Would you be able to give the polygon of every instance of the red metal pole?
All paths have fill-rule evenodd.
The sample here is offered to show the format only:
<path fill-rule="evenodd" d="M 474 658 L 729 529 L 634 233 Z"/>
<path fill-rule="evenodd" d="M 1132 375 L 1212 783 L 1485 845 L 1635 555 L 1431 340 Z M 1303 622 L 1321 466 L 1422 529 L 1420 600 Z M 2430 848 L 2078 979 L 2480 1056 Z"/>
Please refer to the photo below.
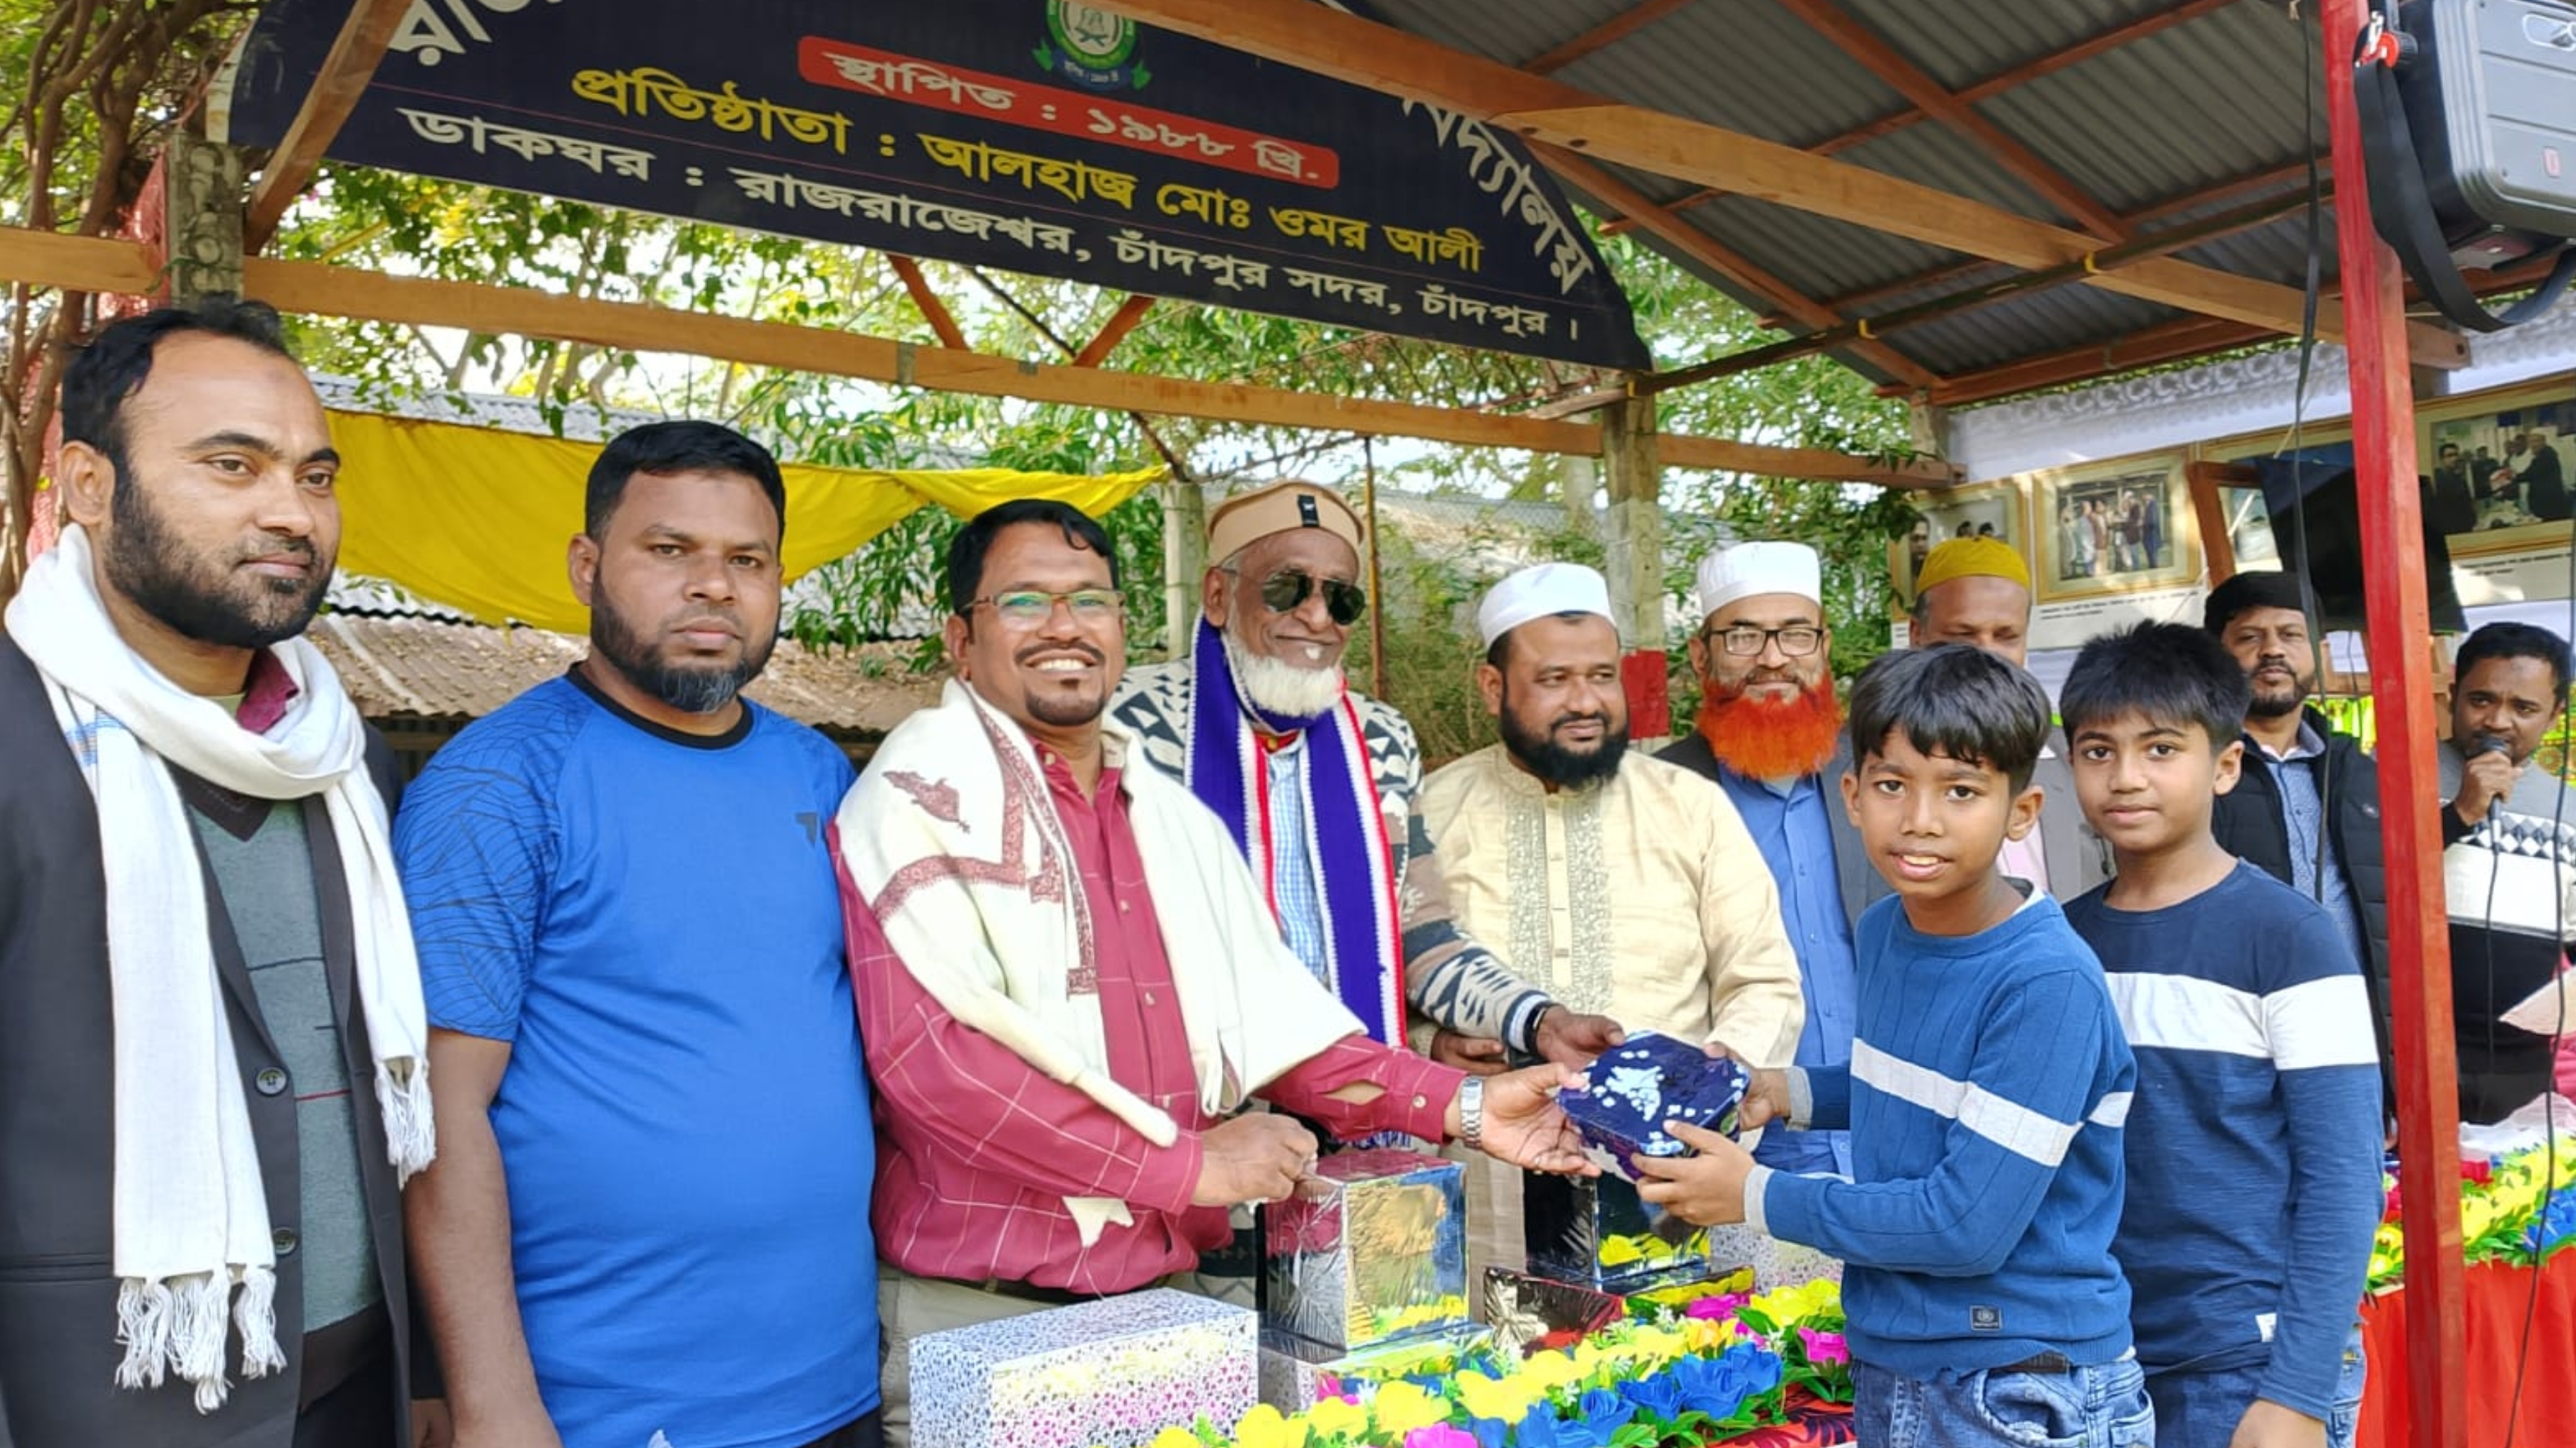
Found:
<path fill-rule="evenodd" d="M 2466 1448 L 2463 1262 L 2459 1223 L 2458 1114 L 2446 905 L 2443 888 L 2428 608 L 2406 320 L 2398 262 L 2374 231 L 2363 185 L 2336 188 L 2335 207 L 2347 337 L 2372 689 L 2376 719 L 2388 904 L 2406 1275 L 2406 1370 L 2411 1378 L 2409 1448 Z M 2334 175 L 2361 178 L 2366 167 L 2351 62 L 2366 16 L 2363 0 L 2324 0 L 2321 18 Z"/>

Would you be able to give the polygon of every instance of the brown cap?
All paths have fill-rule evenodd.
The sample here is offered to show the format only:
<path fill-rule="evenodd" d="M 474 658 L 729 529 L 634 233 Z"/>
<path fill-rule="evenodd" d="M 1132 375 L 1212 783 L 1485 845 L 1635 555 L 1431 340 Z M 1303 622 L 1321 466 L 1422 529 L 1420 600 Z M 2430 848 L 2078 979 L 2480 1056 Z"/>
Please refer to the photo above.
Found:
<path fill-rule="evenodd" d="M 1340 496 L 1319 484 L 1290 479 L 1230 497 L 1209 513 L 1207 554 L 1211 562 L 1223 562 L 1262 537 L 1298 528 L 1319 528 L 1344 539 L 1357 554 L 1364 550 L 1363 531 L 1358 517 Z"/>

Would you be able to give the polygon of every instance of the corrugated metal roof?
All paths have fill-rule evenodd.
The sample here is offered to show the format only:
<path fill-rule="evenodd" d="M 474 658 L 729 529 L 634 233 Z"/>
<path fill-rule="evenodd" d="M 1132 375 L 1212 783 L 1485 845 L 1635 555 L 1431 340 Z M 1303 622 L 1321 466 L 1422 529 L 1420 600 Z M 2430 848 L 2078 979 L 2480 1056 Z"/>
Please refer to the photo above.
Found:
<path fill-rule="evenodd" d="M 2131 39 L 2111 50 L 2002 89 L 1979 104 L 1979 113 L 2115 215 L 2168 206 L 2221 184 L 2295 163 L 2325 133 L 2313 11 L 2274 0 L 2240 0 Z M 1808 148 L 1909 107 L 1898 93 L 1775 0 L 1695 0 L 1556 72 L 1557 78 L 1600 95 Z M 2171 10 L 2172 0 L 1989 0 L 1971 5 L 1899 0 L 1831 0 L 1910 63 L 1954 93 L 2006 75 L 2081 42 Z M 1815 300 L 1890 285 L 1964 260 L 1941 249 L 1739 196 L 1694 205 L 1683 219 Z M 2084 285 L 2069 285 L 1891 333 L 1892 346 L 1943 376 L 2092 345 L 2186 315 Z M 1635 0 L 1368 0 L 1385 22 L 1489 59 L 1520 65 L 1628 10 Z M 2057 207 L 1963 133 L 1925 119 L 1843 150 L 1840 159 L 2029 216 L 2070 224 Z M 2189 260 L 2293 285 L 2305 270 L 2304 230 L 2296 218 L 2194 247 Z M 1845 316 L 1875 315 L 1969 287 L 1962 277 L 1871 300 Z M 1697 188 L 1620 170 L 1644 194 L 1669 202 Z M 1650 244 L 1767 313 L 1777 307 L 1719 282 L 1714 269 L 1651 240 Z M 2209 212 L 2246 204 L 2241 194 L 2210 203 Z"/>
<path fill-rule="evenodd" d="M 527 689 L 560 675 L 589 652 L 586 639 L 541 630 L 449 623 L 419 617 L 375 618 L 334 612 L 319 616 L 307 635 L 334 666 L 353 700 L 368 718 L 470 719 L 483 717 Z M 810 653 L 791 640 L 781 640 L 761 676 L 744 692 L 781 713 L 815 727 L 880 737 L 916 709 L 935 701 L 939 679 L 905 674 L 895 651 L 883 648 L 827 656 Z"/>
<path fill-rule="evenodd" d="M 1905 103 L 1904 99 L 1824 38 L 1769 0 L 1703 1 L 1680 10 L 1557 73 L 1557 79 L 1628 101 L 1787 144 L 1811 145 Z M 1765 57 L 1763 66 L 1713 66 L 1713 57 L 1758 55 Z M 1504 0 L 1503 10 L 1531 4 L 1534 0 Z"/>

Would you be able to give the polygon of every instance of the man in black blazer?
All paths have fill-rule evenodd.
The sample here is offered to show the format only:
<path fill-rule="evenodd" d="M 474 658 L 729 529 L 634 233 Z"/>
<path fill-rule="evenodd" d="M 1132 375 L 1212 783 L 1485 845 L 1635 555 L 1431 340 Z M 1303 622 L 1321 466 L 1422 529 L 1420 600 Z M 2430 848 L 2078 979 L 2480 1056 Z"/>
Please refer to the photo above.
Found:
<path fill-rule="evenodd" d="M 397 1167 L 418 1167 L 432 1148 L 408 1111 L 427 1108 L 425 1065 L 387 1047 L 420 1012 L 407 926 L 364 862 L 396 788 L 390 757 L 301 635 L 328 586 L 340 531 L 327 415 L 265 306 L 216 298 L 193 308 L 166 308 L 107 327 L 67 369 L 58 499 L 72 526 L 11 607 L 0 647 L 0 1062 L 0 1448 L 409 1448 L 410 1336 Z M 311 783 L 244 793 L 174 763 L 202 739 L 227 760 L 245 746 L 236 729 L 292 756 L 317 733 L 335 742 Z M 144 1031 L 155 983 L 200 1002 L 236 1069 L 188 1073 Z M 152 1191 L 119 1190 L 119 1147 L 145 1140 L 164 1100 L 201 1108 L 207 1131 L 177 1133 L 183 1149 L 152 1162 Z M 183 1363 L 184 1326 L 163 1333 L 133 1305 L 192 1299 L 220 1306 L 218 1360 Z M 167 894 L 136 907 L 110 899 L 109 877 L 136 878 L 108 839 L 177 862 Z M 201 938 L 153 937 L 157 924 L 202 919 Z M 201 1060 L 221 1064 L 226 1052 L 200 1034 Z M 213 1272 L 187 1254 L 211 1240 Z M 248 1154 L 226 1125 L 247 1118 Z M 139 1119 L 129 1091 L 157 1105 Z"/>

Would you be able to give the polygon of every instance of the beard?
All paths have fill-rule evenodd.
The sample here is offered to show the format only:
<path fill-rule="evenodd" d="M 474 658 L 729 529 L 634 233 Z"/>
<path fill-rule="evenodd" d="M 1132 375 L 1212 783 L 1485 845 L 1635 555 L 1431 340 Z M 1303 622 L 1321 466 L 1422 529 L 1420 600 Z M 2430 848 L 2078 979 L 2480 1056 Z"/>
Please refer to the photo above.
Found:
<path fill-rule="evenodd" d="M 669 624 L 675 627 L 697 619 L 718 618 L 741 633 L 742 655 L 731 665 L 708 662 L 677 662 L 663 656 L 643 634 L 634 628 L 601 588 L 593 595 L 591 639 L 595 650 L 635 687 L 679 712 L 701 715 L 717 713 L 737 698 L 742 687 L 760 675 L 775 645 L 775 632 L 762 641 L 751 638 L 737 615 L 723 610 L 694 610 L 674 615 Z"/>
<path fill-rule="evenodd" d="M 220 559 L 191 553 L 145 496 L 147 490 L 121 459 L 110 458 L 120 483 L 111 496 L 111 526 L 101 558 L 108 582 L 136 606 L 182 636 L 220 647 L 260 650 L 303 633 L 319 609 L 330 584 L 335 557 L 322 555 L 310 539 L 271 534 L 262 544 L 237 547 Z M 238 566 L 253 559 L 280 556 L 300 557 L 311 570 L 303 580 L 243 574 Z"/>
<path fill-rule="evenodd" d="M 2309 693 L 2306 681 L 2298 680 L 2294 671 L 2293 682 L 2285 686 L 2267 686 L 2258 675 L 2249 676 L 2251 691 L 2248 711 L 2251 716 L 2263 718 L 2279 718 L 2298 712 Z"/>
<path fill-rule="evenodd" d="M 1695 726 L 1718 760 L 1748 778 L 1767 780 L 1795 778 L 1816 773 L 1832 759 L 1843 723 L 1832 681 L 1828 676 L 1787 701 L 1752 697 L 1711 684 L 1703 698 Z"/>
<path fill-rule="evenodd" d="M 1220 632 L 1228 664 L 1242 699 L 1259 712 L 1280 719 L 1309 720 L 1325 714 L 1341 700 L 1347 687 L 1344 671 L 1338 662 L 1321 668 L 1302 668 L 1279 659 L 1252 652 L 1229 626 Z"/>
<path fill-rule="evenodd" d="M 1498 719 L 1500 736 L 1506 751 L 1536 778 L 1561 789 L 1578 789 L 1617 775 L 1630 739 L 1624 724 L 1611 729 L 1606 715 L 1563 714 L 1551 721 L 1544 733 L 1525 729 L 1510 706 L 1507 692 Z M 1578 750 L 1556 743 L 1555 732 L 1568 723 L 1597 718 L 1606 728 L 1600 741 L 1588 749 Z"/>
<path fill-rule="evenodd" d="M 1095 722 L 1104 712 L 1108 699 L 1108 689 L 1103 687 L 1086 694 L 1068 694 L 1052 691 L 1029 690 L 1024 692 L 1024 705 L 1031 719 L 1052 728 L 1079 728 Z M 1041 642 L 1023 649 L 1013 662 L 1022 664 L 1041 655 L 1073 651 L 1086 656 L 1107 675 L 1105 652 L 1084 643 Z"/>

